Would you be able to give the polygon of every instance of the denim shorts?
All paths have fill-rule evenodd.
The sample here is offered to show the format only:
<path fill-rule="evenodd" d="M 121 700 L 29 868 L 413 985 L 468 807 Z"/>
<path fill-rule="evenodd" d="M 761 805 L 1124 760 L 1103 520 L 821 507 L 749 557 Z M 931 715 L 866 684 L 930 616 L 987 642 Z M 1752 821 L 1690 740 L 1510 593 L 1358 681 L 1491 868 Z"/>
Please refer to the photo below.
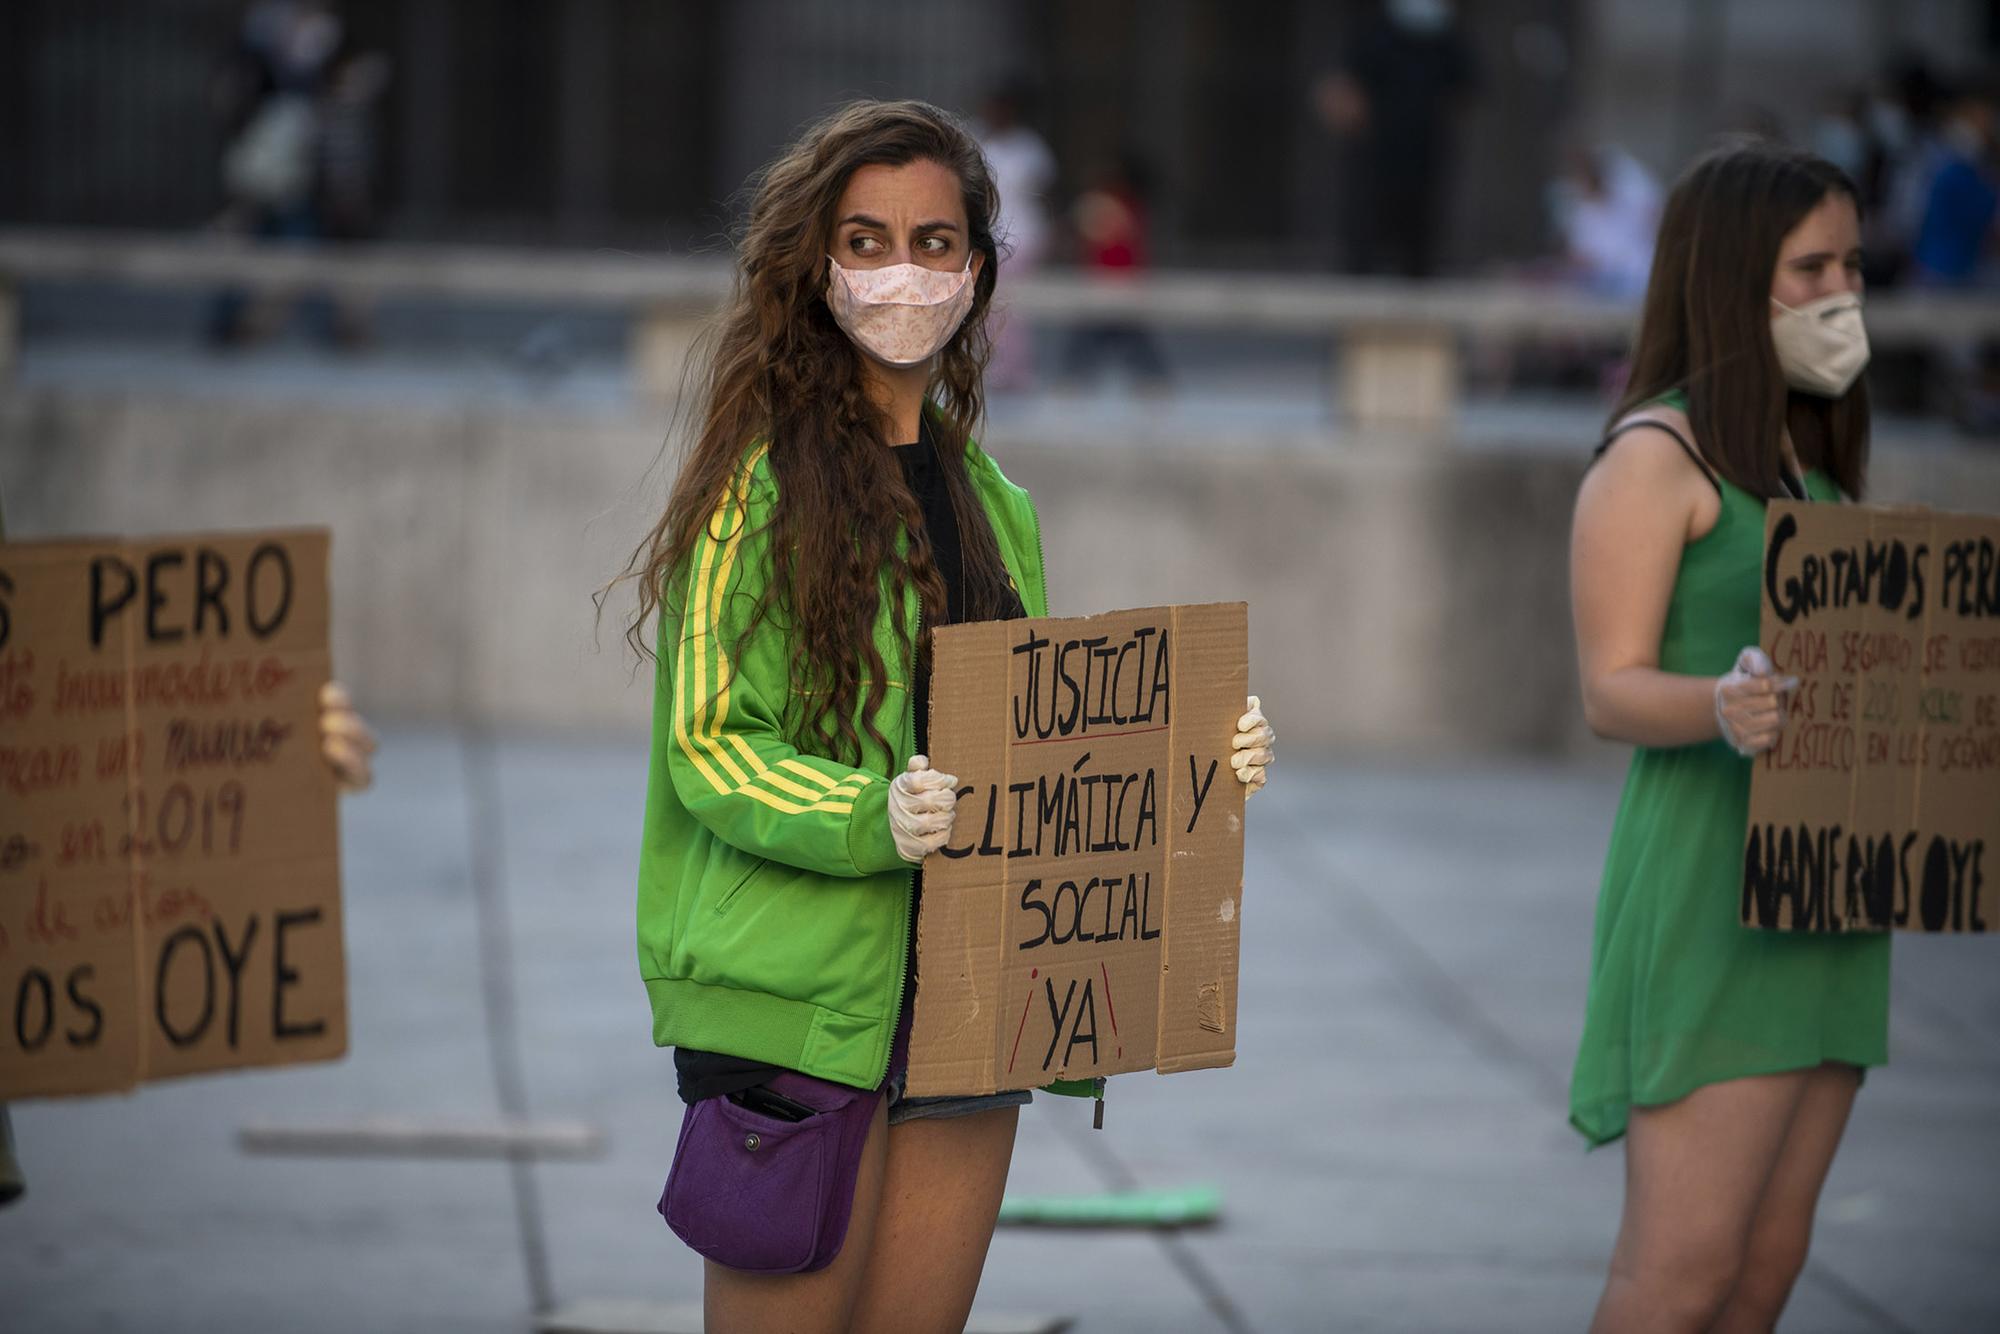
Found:
<path fill-rule="evenodd" d="M 922 1097 L 906 1097 L 907 1070 L 906 1066 L 890 1076 L 883 1088 L 888 1108 L 887 1122 L 892 1126 L 914 1119 L 945 1119 L 966 1116 L 997 1109 L 1027 1105 L 1033 1098 L 1029 1090 L 1002 1091 L 987 1095 Z"/>

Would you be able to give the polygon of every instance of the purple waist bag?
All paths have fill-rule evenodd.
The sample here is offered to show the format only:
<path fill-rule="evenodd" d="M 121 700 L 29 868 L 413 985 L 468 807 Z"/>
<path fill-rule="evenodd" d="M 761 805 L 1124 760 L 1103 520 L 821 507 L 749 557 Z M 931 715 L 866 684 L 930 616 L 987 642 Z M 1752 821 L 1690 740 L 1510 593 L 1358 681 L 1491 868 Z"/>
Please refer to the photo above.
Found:
<path fill-rule="evenodd" d="M 815 1110 L 813 1115 L 798 1121 L 781 1120 L 718 1095 L 687 1107 L 672 1165 L 658 1209 L 671 1229 L 696 1252 L 725 1267 L 752 1273 L 783 1274 L 824 1269 L 839 1253 L 848 1229 L 861 1155 L 881 1094 L 786 1071 L 769 1082 L 770 1090 Z"/>

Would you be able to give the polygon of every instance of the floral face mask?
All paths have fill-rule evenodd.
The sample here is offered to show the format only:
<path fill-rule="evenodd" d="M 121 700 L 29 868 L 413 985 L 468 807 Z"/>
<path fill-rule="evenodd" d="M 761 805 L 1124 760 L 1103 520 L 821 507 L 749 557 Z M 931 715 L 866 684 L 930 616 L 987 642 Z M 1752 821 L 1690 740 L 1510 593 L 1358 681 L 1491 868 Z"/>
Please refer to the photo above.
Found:
<path fill-rule="evenodd" d="M 830 276 L 825 298 L 837 324 L 866 354 L 891 367 L 905 368 L 923 364 L 945 346 L 967 316 L 975 293 L 970 259 L 962 272 L 940 271 L 909 263 L 866 269 L 847 269 L 829 256 Z"/>

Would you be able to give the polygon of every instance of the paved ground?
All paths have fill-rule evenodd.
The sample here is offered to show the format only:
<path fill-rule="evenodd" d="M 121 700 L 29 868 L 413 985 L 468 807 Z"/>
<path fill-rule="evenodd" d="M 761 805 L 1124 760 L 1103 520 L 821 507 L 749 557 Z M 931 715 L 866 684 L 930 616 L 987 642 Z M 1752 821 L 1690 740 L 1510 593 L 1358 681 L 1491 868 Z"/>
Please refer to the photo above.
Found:
<path fill-rule="evenodd" d="M 1618 786 L 1615 756 L 1590 769 L 1495 766 L 1421 771 L 1315 764 L 1293 754 L 1251 813 L 1239 1062 L 1232 1071 L 1115 1080 L 1105 1131 L 1093 1135 L 1085 1108 L 1040 1102 L 1024 1116 L 1012 1186 L 1037 1192 L 1210 1182 L 1226 1193 L 1221 1224 L 1184 1235 L 1002 1232 L 978 1302 L 982 1311 L 1068 1314 L 1079 1331 L 1552 1331 L 1584 1326 L 1616 1223 L 1620 1162 L 1616 1149 L 1586 1156 L 1563 1120 L 1565 1079 L 1580 1015 L 1596 872 Z M 347 804 L 345 833 L 353 1054 L 339 1065 L 157 1085 L 131 1098 L 36 1104 L 16 1109 L 32 1192 L 0 1217 L 0 1326 L 27 1331 L 526 1330 L 533 1298 L 513 1171 L 505 1163 L 306 1159 L 243 1155 L 240 1126 L 383 1116 L 490 1118 L 499 1104 L 482 1011 L 476 881 L 491 884 L 510 919 L 526 1098 L 533 1116 L 588 1121 L 609 1137 L 603 1158 L 520 1169 L 552 1300 L 694 1298 L 699 1268 L 651 1212 L 678 1122 L 669 1062 L 650 1046 L 628 923 L 643 771 L 640 747 L 410 731 L 389 736 L 377 791 Z M 1892 1066 L 1871 1078 L 1825 1195 L 1815 1256 L 1784 1329 L 1796 1332 L 2000 1330 L 2000 956 L 1993 942 L 1903 939 L 1897 945 Z"/>

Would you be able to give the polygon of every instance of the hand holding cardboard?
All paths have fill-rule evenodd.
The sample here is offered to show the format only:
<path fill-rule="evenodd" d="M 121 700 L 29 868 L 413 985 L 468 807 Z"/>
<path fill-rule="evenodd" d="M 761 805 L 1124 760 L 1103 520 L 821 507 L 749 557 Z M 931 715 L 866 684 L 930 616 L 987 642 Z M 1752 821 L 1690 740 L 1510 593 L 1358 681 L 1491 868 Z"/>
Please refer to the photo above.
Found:
<path fill-rule="evenodd" d="M 1784 692 L 1797 688 L 1797 677 L 1778 677 L 1773 663 L 1761 647 L 1751 646 L 1742 649 L 1732 670 L 1718 679 L 1714 693 L 1716 719 L 1722 739 L 1740 755 L 1749 758 L 1773 747 L 1784 725 Z"/>
<path fill-rule="evenodd" d="M 365 791 L 372 783 L 371 758 L 377 747 L 375 736 L 354 706 L 346 689 L 337 682 L 327 682 L 321 687 L 318 699 L 321 754 L 344 792 Z"/>
<path fill-rule="evenodd" d="M 1237 721 L 1230 760 L 1238 780 L 1246 786 L 1246 798 L 1261 790 L 1267 780 L 1267 768 L 1274 760 L 1275 732 L 1266 719 L 1257 696 L 1247 697 L 1246 711 Z"/>
<path fill-rule="evenodd" d="M 956 804 L 957 777 L 932 770 L 927 756 L 918 755 L 911 758 L 907 770 L 891 783 L 888 801 L 888 818 L 899 854 L 907 861 L 919 862 L 942 846 L 950 835 Z"/>

